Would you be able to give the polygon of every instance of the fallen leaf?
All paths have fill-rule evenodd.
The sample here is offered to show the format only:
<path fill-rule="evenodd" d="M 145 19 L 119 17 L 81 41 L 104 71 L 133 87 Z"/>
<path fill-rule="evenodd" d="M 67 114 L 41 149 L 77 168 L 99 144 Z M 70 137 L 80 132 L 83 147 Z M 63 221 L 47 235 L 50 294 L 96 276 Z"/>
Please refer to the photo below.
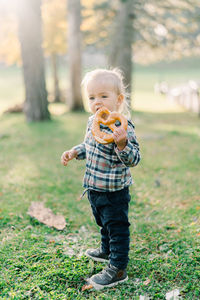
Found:
<path fill-rule="evenodd" d="M 73 248 L 68 247 L 64 247 L 64 252 L 62 252 L 66 255 L 70 256 L 71 257 L 76 255 L 76 253 Z"/>
<path fill-rule="evenodd" d="M 29 225 L 25 227 L 24 230 L 29 230 L 33 229 L 33 226 Z"/>
<path fill-rule="evenodd" d="M 49 240 L 50 245 L 51 243 L 55 243 L 55 240 Z"/>
<path fill-rule="evenodd" d="M 91 284 L 87 285 L 87 284 L 83 286 L 82 287 L 81 291 L 85 291 L 86 290 L 94 288 L 93 287 Z"/>
<path fill-rule="evenodd" d="M 150 279 L 148 279 L 142 283 L 145 285 L 148 285 L 150 283 Z"/>
<path fill-rule="evenodd" d="M 4 111 L 4 113 L 18 113 L 23 112 L 23 104 L 17 104 L 13 106 Z"/>
<path fill-rule="evenodd" d="M 57 214 L 55 216 L 51 210 L 51 209 L 44 207 L 44 203 L 40 202 L 32 202 L 27 213 L 32 217 L 35 218 L 42 223 L 48 226 L 53 227 L 59 230 L 63 230 L 65 228 L 66 224 L 66 222 L 64 216 Z"/>
<path fill-rule="evenodd" d="M 192 222 L 191 221 L 190 226 L 194 226 L 196 223 L 197 222 Z"/>

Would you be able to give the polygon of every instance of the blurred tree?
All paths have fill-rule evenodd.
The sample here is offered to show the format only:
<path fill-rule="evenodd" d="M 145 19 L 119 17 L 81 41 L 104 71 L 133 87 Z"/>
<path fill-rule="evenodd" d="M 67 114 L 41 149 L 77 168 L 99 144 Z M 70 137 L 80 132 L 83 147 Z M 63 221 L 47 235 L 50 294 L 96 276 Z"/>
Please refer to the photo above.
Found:
<path fill-rule="evenodd" d="M 42 41 L 41 26 L 41 10 L 40 12 L 41 0 L 18 0 L 17 7 L 18 16 L 19 22 L 19 38 L 21 46 L 21 53 L 23 65 L 23 70 L 25 86 L 26 96 L 24 110 L 26 115 L 27 121 L 37 121 L 41 120 L 50 119 L 50 115 L 48 109 L 47 95 L 45 79 L 43 54 L 41 45 Z"/>
<path fill-rule="evenodd" d="M 129 17 L 134 18 L 134 23 L 132 19 L 134 39 L 133 38 L 134 61 L 142 63 L 150 63 L 166 57 L 167 55 L 173 58 L 179 57 L 183 54 L 179 47 L 182 42 L 185 50 L 186 45 L 190 46 L 190 42 L 194 44 L 194 34 L 198 27 L 198 18 L 199 12 L 198 0 L 167 0 L 163 2 L 155 0 L 126 0 L 99 0 L 97 5 L 96 0 L 82 0 L 83 6 L 83 21 L 82 28 L 84 32 L 84 40 L 87 45 L 96 45 L 100 47 L 106 47 L 106 52 L 110 44 L 118 44 L 119 34 L 121 30 L 119 21 L 123 14 L 122 9 L 128 6 L 129 2 Z M 190 48 L 190 54 L 193 53 L 192 48 Z M 187 56 L 188 51 L 184 52 Z M 110 27 L 114 27 L 112 30 Z"/>
<path fill-rule="evenodd" d="M 163 2 L 155 0 L 98 0 L 82 0 L 82 9 L 83 21 L 81 27 L 83 33 L 85 46 L 93 46 L 95 50 L 98 47 L 105 52 L 108 57 L 110 47 L 110 65 L 121 67 L 124 71 L 127 85 L 130 80 L 129 78 L 131 61 L 142 63 L 152 63 L 164 59 L 171 60 L 195 54 L 200 55 L 200 22 L 198 0 L 167 0 Z M 65 51 L 66 43 L 66 33 L 67 23 L 65 18 L 66 10 L 66 1 L 46 0 L 42 0 L 45 8 L 43 12 L 45 38 L 44 43 L 46 54 L 55 53 L 56 56 Z M 70 47 L 69 52 L 70 76 L 72 93 L 70 99 L 70 106 L 80 107 L 73 99 L 79 99 L 78 102 L 82 108 L 82 103 L 79 90 L 80 80 L 80 68 L 81 64 L 80 53 L 80 9 L 75 13 L 76 1 L 69 0 L 68 4 L 71 10 L 66 20 L 71 24 L 68 32 Z M 7 24 L 2 21 L 0 39 L 1 43 L 1 47 L 0 51 L 2 59 L 12 62 L 18 59 L 17 54 L 19 47 L 15 36 L 16 26 L 13 21 L 6 21 Z M 54 56 L 54 70 L 55 94 L 59 94 L 59 85 L 57 71 L 56 59 Z M 16 2 L 18 6 L 21 0 L 4 0 L 4 3 Z M 131 38 L 132 40 L 132 52 L 131 49 Z M 8 47 L 10 43 L 13 47 Z M 130 31 L 126 30 L 130 27 Z"/>
<path fill-rule="evenodd" d="M 67 8 L 66 5 L 66 1 L 48 0 L 43 0 L 42 5 L 42 12 L 44 39 L 43 46 L 46 56 L 50 56 L 52 65 L 53 76 L 54 86 L 54 102 L 61 102 L 61 94 L 59 86 L 58 66 L 59 56 L 65 54 L 67 50 L 67 40 L 66 36 L 67 26 L 66 12 Z"/>
<path fill-rule="evenodd" d="M 112 4 L 113 0 L 110 1 L 100 0 L 98 2 L 95 0 L 81 0 L 82 8 L 82 20 L 81 29 L 83 33 L 83 41 L 85 46 L 94 46 L 99 48 L 108 47 L 108 41 L 110 34 L 110 30 L 115 14 L 115 10 Z"/>
<path fill-rule="evenodd" d="M 137 1 L 135 0 L 133 9 L 135 18 L 134 19 L 134 40 L 133 49 L 134 61 L 144 64 L 152 63 L 164 60 L 170 61 L 171 60 L 179 59 L 185 56 L 190 56 L 194 54 L 192 44 L 192 40 L 194 36 L 195 29 L 198 25 L 192 22 L 198 8 L 198 0 L 167 0 L 163 2 L 155 0 L 145 0 Z"/>
<path fill-rule="evenodd" d="M 82 27 L 84 34 L 86 45 L 95 45 L 105 48 L 107 52 L 110 47 L 109 65 L 121 68 L 124 73 L 129 92 L 131 92 L 131 79 L 132 61 L 138 62 L 142 64 L 152 63 L 164 59 L 171 60 L 183 57 L 183 55 L 191 55 L 194 53 L 199 53 L 199 44 L 196 48 L 190 46 L 194 44 L 195 39 L 194 37 L 195 29 L 197 32 L 197 22 L 192 21 L 197 16 L 198 4 L 198 0 L 167 0 L 163 2 L 155 0 L 110 0 L 109 2 L 105 0 L 101 0 L 97 3 L 93 0 L 82 0 L 84 6 L 83 11 L 84 21 Z M 197 41 L 200 41 L 199 35 L 197 34 Z"/>
<path fill-rule="evenodd" d="M 83 109 L 83 105 L 80 88 L 81 80 L 81 38 L 80 23 L 81 25 L 81 13 L 80 0 L 67 0 L 68 8 L 68 44 L 69 66 L 70 89 L 70 91 L 68 102 L 70 109 L 74 111 Z"/>
<path fill-rule="evenodd" d="M 1 28 L 0 33 L 0 45 L 1 43 L 0 52 L 0 61 L 7 63 L 9 65 L 16 64 L 14 63 L 20 64 L 21 62 L 20 46 L 19 41 L 17 35 L 17 23 L 16 16 L 12 13 L 7 13 L 5 14 L 1 14 L 0 17 Z"/>
<path fill-rule="evenodd" d="M 131 95 L 132 71 L 132 55 L 133 33 L 133 0 L 121 0 L 119 4 L 119 8 L 116 16 L 114 32 L 112 36 L 111 47 L 109 58 L 109 65 L 120 68 L 123 72 L 125 81 L 125 85 L 127 86 L 127 92 Z"/>
<path fill-rule="evenodd" d="M 94 45 L 100 48 L 104 47 L 104 49 L 108 53 L 108 67 L 118 67 L 123 71 L 125 82 L 128 91 L 131 95 L 132 59 L 133 29 L 133 0 L 113 0 L 109 1 L 101 0 L 97 2 L 93 0 L 82 0 L 83 6 L 83 23 L 81 28 L 84 32 L 84 40 L 86 44 L 91 46 Z"/>

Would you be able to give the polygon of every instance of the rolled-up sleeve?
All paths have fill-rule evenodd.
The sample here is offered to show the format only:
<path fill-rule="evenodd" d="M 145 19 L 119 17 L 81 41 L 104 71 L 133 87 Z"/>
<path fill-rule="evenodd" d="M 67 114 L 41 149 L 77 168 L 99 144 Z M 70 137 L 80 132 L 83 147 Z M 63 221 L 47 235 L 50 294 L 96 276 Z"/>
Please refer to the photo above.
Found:
<path fill-rule="evenodd" d="M 141 157 L 140 156 L 139 144 L 136 137 L 134 129 L 134 124 L 133 126 L 132 122 L 128 121 L 128 125 L 127 134 L 128 135 L 127 144 L 124 149 L 120 151 L 117 147 L 116 145 L 115 147 L 115 151 L 120 160 L 124 165 L 128 167 L 132 167 L 136 166 L 139 162 Z"/>
<path fill-rule="evenodd" d="M 85 159 L 86 157 L 86 152 L 85 143 L 82 143 L 78 145 L 72 148 L 77 151 L 78 155 L 77 155 L 76 159 L 81 160 Z"/>

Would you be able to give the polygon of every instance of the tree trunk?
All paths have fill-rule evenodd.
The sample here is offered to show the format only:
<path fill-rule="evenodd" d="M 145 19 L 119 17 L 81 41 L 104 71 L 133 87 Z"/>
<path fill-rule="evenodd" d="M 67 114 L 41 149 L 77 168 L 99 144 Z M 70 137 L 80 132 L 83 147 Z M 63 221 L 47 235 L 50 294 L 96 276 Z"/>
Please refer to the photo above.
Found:
<path fill-rule="evenodd" d="M 80 29 L 81 17 L 80 0 L 67 0 L 68 6 L 68 42 L 69 64 L 69 73 L 70 89 L 70 93 L 68 101 L 69 108 L 74 111 L 83 109 L 83 104 L 81 94 L 81 86 L 80 88 L 81 82 L 81 34 Z"/>
<path fill-rule="evenodd" d="M 23 65 L 23 71 L 25 87 L 25 101 L 24 110 L 26 117 L 27 121 L 38 121 L 43 120 L 50 119 L 50 115 L 48 110 L 48 106 L 46 86 L 45 78 L 43 53 L 41 45 L 42 41 L 41 24 L 41 13 L 40 9 L 41 1 L 39 0 L 20 0 L 18 3 L 19 34 L 19 38 L 21 46 L 21 53 Z"/>
<path fill-rule="evenodd" d="M 114 29 L 113 40 L 111 45 L 111 49 L 109 57 L 109 65 L 113 67 L 117 67 L 122 70 L 125 78 L 125 83 L 128 93 L 131 95 L 132 68 L 132 54 L 133 32 L 133 0 L 121 0 L 120 3 L 118 14 L 116 18 L 115 28 Z"/>
<path fill-rule="evenodd" d="M 57 67 L 57 58 L 58 58 L 56 54 L 54 52 L 51 56 L 52 66 L 53 73 L 54 87 L 54 102 L 61 102 L 61 98 L 60 94 L 59 83 Z"/>

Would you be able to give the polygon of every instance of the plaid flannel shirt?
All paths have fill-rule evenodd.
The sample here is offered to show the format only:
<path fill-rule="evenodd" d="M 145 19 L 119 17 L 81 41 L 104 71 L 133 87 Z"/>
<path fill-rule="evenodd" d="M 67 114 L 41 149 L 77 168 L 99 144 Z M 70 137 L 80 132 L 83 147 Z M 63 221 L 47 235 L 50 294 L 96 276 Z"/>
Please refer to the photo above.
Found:
<path fill-rule="evenodd" d="M 92 189 L 98 191 L 109 191 L 109 192 L 123 189 L 125 187 L 130 186 L 133 182 L 129 167 L 133 167 L 137 165 L 140 160 L 139 144 L 138 143 L 134 131 L 134 126 L 132 122 L 128 120 L 128 124 L 127 133 L 128 139 L 126 147 L 121 151 L 119 151 L 115 143 L 108 144 L 104 145 L 97 142 L 94 138 L 91 131 L 91 127 L 94 117 L 95 116 L 91 116 L 88 120 L 88 124 L 85 137 L 84 142 L 74 147 L 78 154 L 76 159 L 86 159 L 86 169 L 83 182 L 83 186 L 88 189 Z M 105 125 L 101 124 L 101 130 L 105 132 L 110 134 L 112 131 Z"/>

